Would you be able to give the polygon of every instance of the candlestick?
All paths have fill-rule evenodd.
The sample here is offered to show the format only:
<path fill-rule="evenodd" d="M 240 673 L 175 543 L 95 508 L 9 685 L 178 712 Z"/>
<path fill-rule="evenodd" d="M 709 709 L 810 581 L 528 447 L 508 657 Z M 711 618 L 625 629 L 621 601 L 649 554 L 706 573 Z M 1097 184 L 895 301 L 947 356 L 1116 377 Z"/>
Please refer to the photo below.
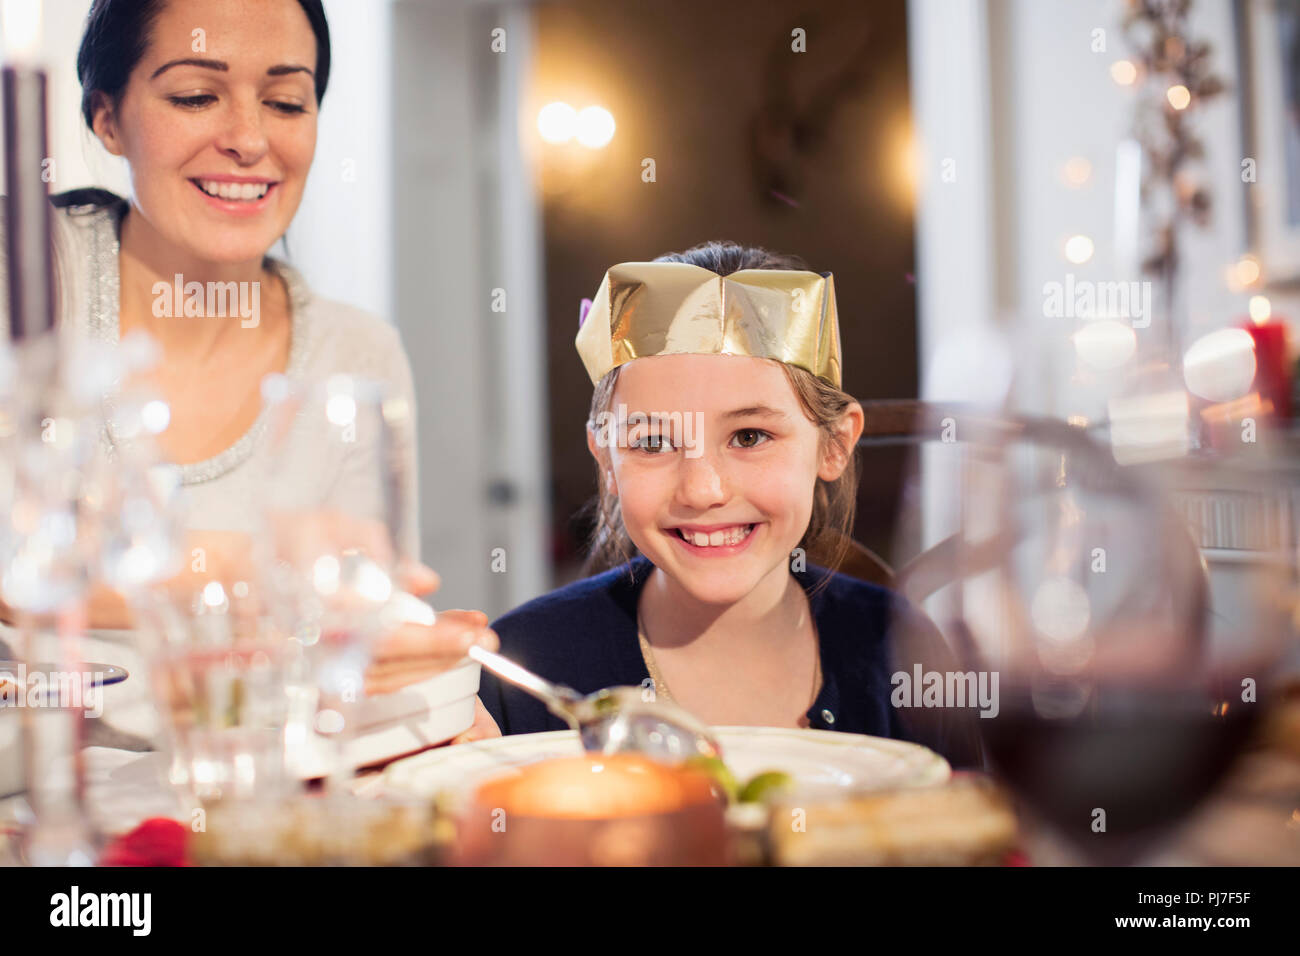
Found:
<path fill-rule="evenodd" d="M 43 177 L 47 148 L 46 108 L 47 80 L 44 71 L 29 65 L 9 65 L 3 70 L 3 100 L 5 119 L 6 231 L 9 281 L 10 338 L 16 344 L 39 336 L 53 328 L 55 319 L 55 292 L 51 240 L 51 217 L 47 186 Z"/>
<path fill-rule="evenodd" d="M 40 42 L 40 4 L 31 0 L 2 0 L 7 60 L 3 72 L 6 196 L 5 200 L 10 334 L 17 366 L 17 381 L 8 397 L 14 422 L 13 512 L 29 515 L 29 522 L 10 528 L 9 561 L 4 570 L 5 599 L 19 611 L 23 658 L 27 665 L 53 665 L 58 673 L 79 675 L 77 643 L 85 628 L 84 607 L 87 577 L 79 503 L 74 490 L 88 429 L 67 419 L 67 395 L 60 394 L 58 348 L 54 335 L 56 308 L 52 242 L 52 217 L 45 174 L 48 145 L 46 117 L 47 75 L 36 63 Z M 85 865 L 94 861 L 95 834 L 84 803 L 84 770 L 82 758 L 85 701 L 73 704 L 47 694 L 24 709 L 22 725 L 28 802 L 35 814 L 22 836 L 23 853 L 28 862 L 38 865 Z M 46 442 L 43 423 L 49 419 L 72 431 L 73 442 Z M 51 527 L 64 528 L 78 524 L 75 543 L 49 533 Z"/>

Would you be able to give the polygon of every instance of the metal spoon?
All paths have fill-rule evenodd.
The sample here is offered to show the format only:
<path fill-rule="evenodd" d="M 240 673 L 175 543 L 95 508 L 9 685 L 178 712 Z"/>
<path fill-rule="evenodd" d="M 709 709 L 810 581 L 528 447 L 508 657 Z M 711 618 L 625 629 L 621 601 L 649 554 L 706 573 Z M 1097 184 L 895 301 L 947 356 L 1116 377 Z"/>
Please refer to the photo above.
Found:
<path fill-rule="evenodd" d="M 622 686 L 606 688 L 584 696 L 566 686 L 551 683 L 506 658 L 474 645 L 467 654 L 499 677 L 521 688 L 545 703 L 549 710 L 577 730 L 585 751 L 606 754 L 623 751 L 635 751 L 665 762 L 679 762 L 693 756 L 721 756 L 721 749 L 715 737 L 700 720 L 671 702 L 656 700 L 652 692 L 640 687 Z"/>

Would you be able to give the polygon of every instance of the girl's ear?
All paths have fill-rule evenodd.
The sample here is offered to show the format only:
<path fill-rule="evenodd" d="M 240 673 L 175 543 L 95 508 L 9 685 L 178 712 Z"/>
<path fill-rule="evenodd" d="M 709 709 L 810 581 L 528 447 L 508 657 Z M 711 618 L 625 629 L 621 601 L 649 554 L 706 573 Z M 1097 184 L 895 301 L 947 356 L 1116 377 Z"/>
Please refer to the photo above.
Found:
<path fill-rule="evenodd" d="M 108 96 L 101 91 L 97 91 L 92 94 L 92 111 L 93 121 L 92 125 L 94 133 L 111 155 L 121 156 L 125 153 L 118 133 L 116 115 Z"/>
<path fill-rule="evenodd" d="M 596 428 L 589 424 L 586 430 L 587 446 L 598 467 L 600 479 L 605 485 L 604 490 L 613 496 L 617 497 L 617 486 L 613 478 L 612 467 L 607 449 L 602 447 L 597 438 Z"/>
<path fill-rule="evenodd" d="M 847 407 L 834 427 L 837 441 L 826 441 L 818 474 L 819 477 L 828 482 L 836 480 L 846 468 L 864 428 L 864 415 L 861 405 L 855 401 Z"/>

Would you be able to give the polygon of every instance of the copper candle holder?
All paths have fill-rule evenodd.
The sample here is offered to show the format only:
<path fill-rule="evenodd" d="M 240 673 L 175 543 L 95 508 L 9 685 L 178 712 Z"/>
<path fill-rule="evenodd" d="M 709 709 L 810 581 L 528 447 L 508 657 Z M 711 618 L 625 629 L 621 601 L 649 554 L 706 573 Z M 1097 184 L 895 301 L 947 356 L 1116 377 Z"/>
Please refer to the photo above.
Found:
<path fill-rule="evenodd" d="M 454 862 L 463 865 L 552 866 L 652 866 L 723 865 L 729 861 L 723 803 L 706 774 L 691 769 L 667 766 L 636 754 L 626 753 L 605 756 L 593 755 L 545 760 L 479 785 L 459 821 Z"/>

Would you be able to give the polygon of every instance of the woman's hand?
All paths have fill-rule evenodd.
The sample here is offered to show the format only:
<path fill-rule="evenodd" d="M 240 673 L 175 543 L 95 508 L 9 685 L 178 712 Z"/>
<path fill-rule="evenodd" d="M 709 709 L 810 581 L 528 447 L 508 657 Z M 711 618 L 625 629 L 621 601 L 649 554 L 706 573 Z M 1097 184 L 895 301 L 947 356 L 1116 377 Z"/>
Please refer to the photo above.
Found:
<path fill-rule="evenodd" d="M 499 642 L 494 632 L 487 628 L 488 618 L 483 612 L 457 609 L 439 612 L 433 625 L 405 624 L 377 639 L 372 649 L 372 661 L 366 672 L 365 690 L 367 694 L 388 693 L 421 681 L 451 668 L 464 658 L 468 648 L 476 644 L 494 651 L 498 649 Z M 418 596 L 434 593 L 441 583 L 438 575 L 423 564 L 409 564 L 399 574 L 404 589 Z"/>
<path fill-rule="evenodd" d="M 94 584 L 86 602 L 86 626 L 90 629 L 130 629 L 133 625 L 132 615 L 125 599 L 117 592 L 103 585 Z M 0 623 L 12 626 L 18 626 L 18 613 L 0 598 Z"/>

